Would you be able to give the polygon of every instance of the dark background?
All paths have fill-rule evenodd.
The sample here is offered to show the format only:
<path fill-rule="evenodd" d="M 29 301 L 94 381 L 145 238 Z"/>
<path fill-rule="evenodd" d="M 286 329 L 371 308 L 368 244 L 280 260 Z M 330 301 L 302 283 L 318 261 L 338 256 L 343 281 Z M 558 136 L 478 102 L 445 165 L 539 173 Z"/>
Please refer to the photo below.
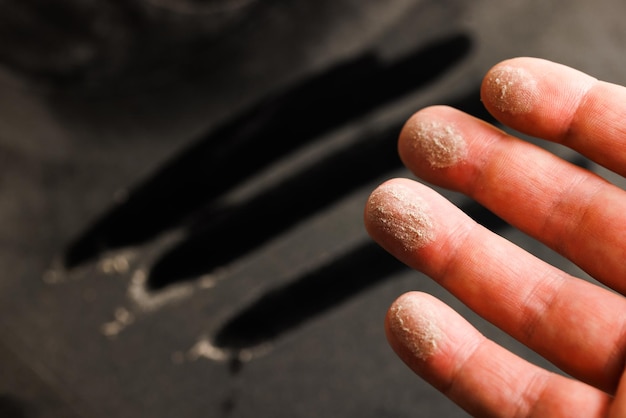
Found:
<path fill-rule="evenodd" d="M 463 412 L 409 372 L 388 348 L 381 323 L 388 305 L 403 292 L 418 288 L 442 298 L 502 345 L 547 368 L 553 367 L 476 317 L 467 308 L 428 279 L 403 267 L 371 243 L 362 226 L 361 213 L 366 196 L 378 183 L 392 176 L 409 176 L 396 157 L 395 141 L 401 125 L 415 110 L 430 104 L 451 104 L 488 120 L 477 94 L 484 71 L 502 59 L 522 55 L 540 56 L 570 65 L 606 80 L 624 84 L 625 5 L 618 1 L 529 1 L 525 2 L 404 0 L 381 1 L 129 0 L 108 3 L 94 0 L 36 1 L 0 0 L 0 415 L 10 417 L 346 417 L 465 416 Z M 581 271 L 463 197 L 442 192 L 483 224 L 575 275 Z M 537 142 L 570 160 L 611 176 L 568 150 Z"/>

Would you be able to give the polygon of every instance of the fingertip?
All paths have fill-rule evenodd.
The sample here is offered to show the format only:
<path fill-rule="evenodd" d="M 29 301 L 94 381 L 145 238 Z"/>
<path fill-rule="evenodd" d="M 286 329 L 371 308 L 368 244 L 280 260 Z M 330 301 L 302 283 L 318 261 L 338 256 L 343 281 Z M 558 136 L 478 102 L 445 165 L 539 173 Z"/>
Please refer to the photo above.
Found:
<path fill-rule="evenodd" d="M 531 58 L 515 58 L 500 62 L 490 69 L 485 76 L 481 88 L 481 98 L 488 110 L 507 114 L 516 115 L 525 114 L 532 111 L 539 97 L 538 84 L 535 75 L 529 69 Z"/>
<path fill-rule="evenodd" d="M 413 366 L 416 361 L 425 362 L 439 350 L 443 332 L 439 323 L 436 302 L 435 298 L 427 294 L 419 292 L 409 292 L 396 299 L 388 310 L 386 318 L 386 329 L 388 341 L 396 353 L 408 364 Z"/>
<path fill-rule="evenodd" d="M 452 167 L 465 160 L 467 156 L 467 147 L 465 138 L 454 122 L 454 109 L 446 106 L 433 106 L 421 110 L 413 115 L 407 122 L 401 132 L 398 145 L 400 157 L 406 165 L 410 166 L 415 164 L 426 167 L 431 170 L 438 170 Z"/>
<path fill-rule="evenodd" d="M 579 104 L 591 87 L 596 83 L 596 79 L 576 69 L 544 59 L 529 57 L 518 57 L 497 63 L 486 73 L 481 86 L 481 99 L 486 108 L 496 119 L 512 128 L 530 135 L 552 140 L 558 140 L 568 127 Z"/>
<path fill-rule="evenodd" d="M 364 220 L 366 228 L 371 237 L 392 254 L 411 254 L 433 241 L 433 224 L 429 206 L 425 200 L 419 195 L 419 186 L 416 182 L 406 179 L 393 179 L 387 181 L 379 186 L 370 194 L 365 207 Z"/>
<path fill-rule="evenodd" d="M 611 398 L 605 393 L 581 382 L 544 370 L 485 338 L 468 322 L 441 301 L 430 295 L 420 292 L 408 292 L 393 302 L 386 316 L 385 326 L 389 343 L 396 353 L 410 369 L 473 416 L 565 416 L 564 412 L 573 411 L 579 416 L 606 416 Z"/>

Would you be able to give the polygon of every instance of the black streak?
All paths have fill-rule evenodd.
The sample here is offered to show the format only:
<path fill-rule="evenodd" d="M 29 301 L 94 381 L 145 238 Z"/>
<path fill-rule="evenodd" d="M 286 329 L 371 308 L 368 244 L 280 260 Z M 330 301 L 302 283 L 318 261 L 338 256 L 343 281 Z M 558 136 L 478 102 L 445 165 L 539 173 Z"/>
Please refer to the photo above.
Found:
<path fill-rule="evenodd" d="M 403 60 L 389 64 L 381 62 L 375 55 L 365 55 L 294 87 L 264 100 L 199 140 L 187 150 L 167 163 L 161 170 L 131 193 L 127 201 L 107 213 L 67 248 L 64 264 L 69 268 L 79 265 L 97 256 L 104 251 L 145 242 L 191 217 L 195 211 L 210 204 L 221 195 L 252 175 L 288 153 L 312 141 L 320 135 L 427 84 L 456 63 L 470 51 L 471 43 L 467 36 L 460 34 L 435 42 Z"/>
<path fill-rule="evenodd" d="M 310 319 L 319 315 L 349 298 L 408 268 L 383 250 L 374 243 L 366 243 L 340 258 L 284 286 L 270 290 L 227 322 L 214 336 L 214 344 L 221 348 L 237 351 L 254 347 L 273 340 Z M 501 230 L 509 225 L 476 202 L 472 202 L 461 208 L 475 220 L 494 231 Z"/>

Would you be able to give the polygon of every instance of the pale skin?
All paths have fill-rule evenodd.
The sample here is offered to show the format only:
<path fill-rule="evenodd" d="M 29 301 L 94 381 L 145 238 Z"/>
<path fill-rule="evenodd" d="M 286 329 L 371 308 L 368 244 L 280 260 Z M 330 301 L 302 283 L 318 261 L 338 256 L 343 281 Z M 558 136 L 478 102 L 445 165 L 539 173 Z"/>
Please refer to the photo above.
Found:
<path fill-rule="evenodd" d="M 405 165 L 424 182 L 465 193 L 520 230 L 554 248 L 612 291 L 562 272 L 474 222 L 468 216 L 423 183 L 407 179 L 390 179 L 375 190 L 365 209 L 365 225 L 372 238 L 401 261 L 432 278 L 481 315 L 559 367 L 572 378 L 549 372 L 524 360 L 484 337 L 469 323 L 440 300 L 418 291 L 403 295 L 391 306 L 385 323 L 390 346 L 412 370 L 473 416 L 516 417 L 626 417 L 626 262 L 626 192 L 592 173 L 451 107 L 437 106 L 420 110 L 404 125 L 397 148 Z M 481 91 L 482 102 L 498 121 L 518 131 L 568 146 L 608 169 L 626 176 L 626 88 L 597 80 L 572 68 L 535 58 L 517 58 L 497 64 L 486 74 Z M 437 153 L 416 142 L 429 141 L 429 128 L 444 126 L 441 137 L 454 139 Z"/>

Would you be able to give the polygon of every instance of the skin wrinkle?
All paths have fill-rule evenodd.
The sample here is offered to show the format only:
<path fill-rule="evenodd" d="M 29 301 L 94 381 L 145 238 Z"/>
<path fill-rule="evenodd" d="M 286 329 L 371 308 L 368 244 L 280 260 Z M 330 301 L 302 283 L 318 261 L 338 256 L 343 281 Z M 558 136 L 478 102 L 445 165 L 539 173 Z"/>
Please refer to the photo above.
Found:
<path fill-rule="evenodd" d="M 447 385 L 439 385 L 438 390 L 447 397 L 453 400 L 456 399 L 455 394 L 457 390 L 458 382 L 462 382 L 463 380 L 460 376 L 462 375 L 467 367 L 474 362 L 474 358 L 478 356 L 480 351 L 485 345 L 489 343 L 488 340 L 481 335 L 481 338 L 474 346 L 471 353 L 465 355 L 464 361 L 452 372 L 450 377 L 447 381 Z M 459 364 L 459 362 L 455 360 L 452 364 Z M 457 353 L 461 353 L 461 350 L 457 350 Z"/>
<path fill-rule="evenodd" d="M 465 183 L 467 188 L 462 191 L 475 199 L 488 188 L 489 181 L 486 179 L 491 175 L 491 169 L 485 169 L 490 168 L 489 161 L 499 161 L 503 158 L 494 158 L 493 154 L 500 151 L 493 145 L 503 141 L 508 141 L 510 140 L 505 132 L 501 131 L 498 131 L 498 137 L 493 137 L 489 140 L 485 139 L 481 151 L 480 159 L 478 163 L 473 163 L 476 168 L 472 173 L 472 178 L 469 178 Z"/>
<path fill-rule="evenodd" d="M 623 245 L 623 239 L 612 230 L 610 232 L 601 230 L 598 226 L 597 219 L 612 217 L 612 215 L 605 206 L 613 203 L 607 195 L 614 193 L 622 193 L 622 190 L 617 188 L 604 179 L 598 177 L 600 181 L 593 187 L 589 185 L 581 186 L 581 189 L 586 189 L 587 193 L 579 193 L 580 198 L 578 202 L 574 201 L 578 205 L 578 209 L 575 213 L 575 220 L 570 222 L 570 226 L 566 231 L 559 248 L 566 257 L 571 259 L 583 270 L 605 285 L 623 294 L 625 289 L 623 282 L 613 281 L 614 277 L 622 277 L 623 273 L 614 273 L 623 271 L 624 264 L 617 261 L 623 259 L 626 250 Z M 595 243 L 584 252 L 577 249 L 584 244 Z M 597 251 L 608 242 L 612 243 L 614 247 Z M 623 229 L 623 225 L 616 225 L 616 229 Z M 591 178 L 587 178 L 587 182 L 591 182 Z M 618 249 L 617 253 L 611 250 Z"/>
<path fill-rule="evenodd" d="M 608 368 L 604 371 L 605 375 L 615 374 L 613 364 L 619 364 L 618 370 L 621 370 L 617 375 L 614 385 L 616 392 L 619 385 L 622 374 L 626 372 L 626 320 L 622 324 L 619 334 L 617 333 L 620 337 L 615 340 L 616 342 L 613 349 L 611 352 L 610 358 L 617 359 L 615 362 L 607 361 L 606 366 Z"/>
<path fill-rule="evenodd" d="M 578 226 L 582 224 L 588 212 L 593 207 L 592 203 L 597 195 L 601 192 L 602 188 L 600 184 L 593 188 L 593 192 L 586 195 L 584 199 L 581 199 L 580 190 L 588 189 L 589 185 L 583 187 L 584 182 L 589 182 L 589 178 L 582 174 L 570 179 L 567 187 L 562 188 L 559 198 L 552 199 L 553 204 L 545 211 L 546 215 L 542 225 L 539 229 L 539 236 L 544 237 L 551 247 L 560 254 L 567 257 L 570 253 L 569 246 L 574 242 L 578 242 L 574 238 L 579 234 L 579 230 Z M 557 224 L 563 223 L 563 215 L 567 207 L 572 201 L 576 201 L 578 208 L 585 208 L 581 211 L 579 210 L 574 213 L 568 212 L 568 222 L 570 226 L 567 230 L 569 236 L 555 238 L 551 231 L 554 229 L 555 219 Z M 573 200 L 568 196 L 574 196 Z"/>
<path fill-rule="evenodd" d="M 542 374 L 544 373 L 535 372 L 532 379 L 528 379 L 527 384 L 520 393 L 519 401 L 517 409 L 513 415 L 519 417 L 527 417 L 531 418 L 535 417 L 539 417 L 537 409 L 540 406 L 542 398 L 546 397 L 550 375 Z"/>
<path fill-rule="evenodd" d="M 473 231 L 482 227 L 472 219 L 468 219 L 467 223 L 463 225 L 459 225 L 459 227 L 452 231 L 449 235 L 454 237 L 454 239 L 448 242 L 455 242 L 455 246 L 446 248 L 446 260 L 443 267 L 440 271 L 438 282 L 443 286 L 446 287 L 446 281 L 451 278 L 454 280 L 453 273 L 458 267 L 459 263 L 464 263 L 468 261 L 464 258 L 458 256 L 462 249 L 467 247 L 467 243 L 471 242 Z M 444 238 L 442 241 L 446 241 Z"/>
<path fill-rule="evenodd" d="M 552 271 L 546 274 L 533 288 L 525 297 L 521 304 L 524 321 L 520 331 L 525 341 L 533 341 L 535 335 L 538 327 L 546 317 L 550 316 L 550 312 L 558 299 L 562 289 L 567 282 L 560 276 Z M 539 290 L 546 287 L 551 289 L 547 298 L 540 295 Z M 530 300 L 535 300 L 536 302 L 531 305 Z M 550 284 L 545 283 L 549 280 Z"/>
<path fill-rule="evenodd" d="M 570 118 L 565 124 L 566 128 L 560 138 L 558 138 L 558 142 L 567 146 L 571 145 L 571 139 L 577 137 L 576 133 L 577 121 L 586 119 L 579 117 L 581 110 L 586 109 L 586 106 L 589 102 L 592 90 L 598 86 L 600 82 L 597 79 L 593 78 L 586 90 L 575 105 L 575 109 Z"/>
<path fill-rule="evenodd" d="M 453 354 L 453 359 L 450 360 L 450 364 L 454 365 L 453 369 L 450 373 L 450 378 L 444 380 L 444 384 L 437 384 L 436 387 L 441 393 L 449 397 L 453 394 L 456 387 L 454 383 L 459 380 L 458 376 L 462 373 L 466 365 L 470 364 L 474 357 L 478 352 L 483 344 L 488 341 L 483 335 L 479 333 L 479 338 L 467 338 L 459 343 Z M 476 331 L 474 328 L 472 331 Z"/>

